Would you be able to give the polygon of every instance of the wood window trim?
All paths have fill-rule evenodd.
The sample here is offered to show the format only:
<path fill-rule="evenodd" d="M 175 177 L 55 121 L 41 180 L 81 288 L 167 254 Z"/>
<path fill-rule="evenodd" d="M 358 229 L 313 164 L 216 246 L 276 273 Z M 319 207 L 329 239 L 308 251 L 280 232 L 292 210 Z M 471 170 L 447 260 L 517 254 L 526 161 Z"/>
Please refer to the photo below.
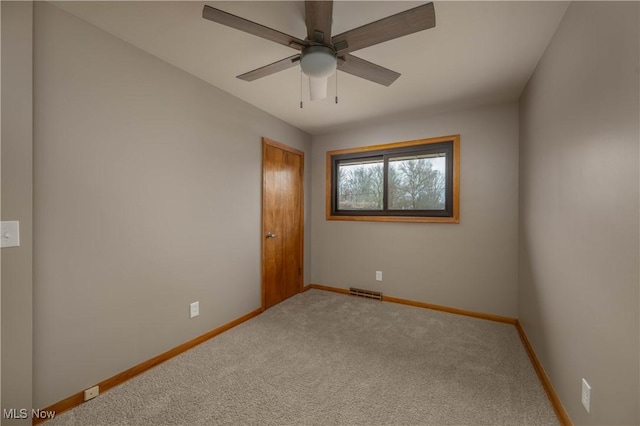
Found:
<path fill-rule="evenodd" d="M 326 168 L 325 195 L 326 220 L 351 221 L 399 222 L 444 223 L 454 223 L 456 224 L 460 222 L 459 210 L 460 204 L 460 135 L 454 135 L 385 144 L 352 148 L 329 151 L 326 154 Z M 332 157 L 340 155 L 407 147 L 439 143 L 442 142 L 452 142 L 453 146 L 453 213 L 451 217 L 400 216 L 369 216 L 347 215 L 332 215 Z"/>

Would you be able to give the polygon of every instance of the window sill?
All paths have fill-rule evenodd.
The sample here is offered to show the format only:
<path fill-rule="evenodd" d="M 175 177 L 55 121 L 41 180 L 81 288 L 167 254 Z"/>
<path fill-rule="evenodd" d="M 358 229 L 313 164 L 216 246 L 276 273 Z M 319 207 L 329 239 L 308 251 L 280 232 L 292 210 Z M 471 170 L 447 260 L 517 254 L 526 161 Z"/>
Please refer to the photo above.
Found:
<path fill-rule="evenodd" d="M 360 216 L 332 215 L 328 214 L 326 217 L 327 220 L 348 221 L 360 221 L 383 222 L 399 222 L 422 223 L 448 223 L 457 224 L 460 222 L 458 217 L 429 217 L 407 216 Z"/>

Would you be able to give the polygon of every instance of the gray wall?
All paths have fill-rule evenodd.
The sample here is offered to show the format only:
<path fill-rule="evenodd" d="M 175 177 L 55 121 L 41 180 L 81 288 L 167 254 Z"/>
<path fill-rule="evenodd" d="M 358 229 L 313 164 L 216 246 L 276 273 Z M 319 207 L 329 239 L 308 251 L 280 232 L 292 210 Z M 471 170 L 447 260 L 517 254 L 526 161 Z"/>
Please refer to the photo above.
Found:
<path fill-rule="evenodd" d="M 435 115 L 415 113 L 383 121 L 369 122 L 355 128 L 313 138 L 312 265 L 312 282 L 341 288 L 358 287 L 381 291 L 387 295 L 493 314 L 517 317 L 517 231 L 518 115 L 516 103 Z M 457 134 L 461 135 L 460 224 L 329 221 L 325 220 L 325 194 L 326 152 L 330 150 Z M 383 271 L 383 282 L 375 282 L 375 270 Z"/>
<path fill-rule="evenodd" d="M 42 408 L 260 307 L 261 181 L 261 135 L 310 153 L 310 136 L 74 17 L 46 2 L 35 4 L 34 33 L 34 221 L 36 240 L 34 251 L 34 404 Z M 189 320 L 189 302 L 200 301 L 200 317 Z M 307 162 L 306 188 L 309 197 L 310 166 Z M 307 242 L 306 264 L 311 250 Z"/>
<path fill-rule="evenodd" d="M 32 184 L 32 40 L 33 4 L 29 2 L 1 2 L 2 13 L 2 123 L 1 184 L 2 220 L 20 220 L 21 247 L 2 249 L 2 310 L 2 408 L 30 409 L 32 405 Z M 30 420 L 14 421 L 3 419 L 2 424 L 30 424 Z"/>
<path fill-rule="evenodd" d="M 639 424 L 639 269 L 639 97 L 639 14 L 637 2 L 573 2 L 570 7 L 521 98 L 519 297 L 519 316 L 536 352 L 573 421 L 577 424 Z M 584 376 L 592 387 L 592 407 L 589 415 L 581 405 L 581 380 Z"/>

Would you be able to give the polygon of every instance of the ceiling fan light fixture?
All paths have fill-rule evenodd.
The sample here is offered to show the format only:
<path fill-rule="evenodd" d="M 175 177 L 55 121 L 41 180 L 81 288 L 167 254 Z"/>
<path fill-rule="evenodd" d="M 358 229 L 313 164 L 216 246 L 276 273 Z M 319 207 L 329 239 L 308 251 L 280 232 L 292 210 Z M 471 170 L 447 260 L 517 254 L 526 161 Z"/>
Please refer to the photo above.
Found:
<path fill-rule="evenodd" d="M 337 59 L 335 53 L 331 48 L 324 46 L 310 46 L 303 51 L 300 60 L 303 73 L 311 78 L 327 78 L 333 74 L 337 67 Z"/>
<path fill-rule="evenodd" d="M 309 80 L 310 96 L 310 100 L 312 101 L 324 99 L 327 97 L 328 77 L 318 78 L 310 77 Z"/>
<path fill-rule="evenodd" d="M 334 50 L 326 46 L 316 46 L 307 47 L 302 53 L 300 61 L 302 72 L 309 77 L 310 93 L 310 98 L 312 101 L 326 98 L 327 94 L 327 88 L 328 78 L 337 70 L 337 59 Z"/>

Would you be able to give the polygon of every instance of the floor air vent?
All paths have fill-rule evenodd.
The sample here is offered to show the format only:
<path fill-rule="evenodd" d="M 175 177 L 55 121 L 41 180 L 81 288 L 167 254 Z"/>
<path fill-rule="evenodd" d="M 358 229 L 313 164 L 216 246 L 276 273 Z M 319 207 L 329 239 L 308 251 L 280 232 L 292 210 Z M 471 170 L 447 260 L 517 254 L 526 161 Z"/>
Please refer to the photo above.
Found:
<path fill-rule="evenodd" d="M 349 290 L 349 294 L 355 296 L 367 298 L 382 301 L 382 293 L 380 292 L 368 290 L 359 289 L 355 288 L 350 288 Z"/>

